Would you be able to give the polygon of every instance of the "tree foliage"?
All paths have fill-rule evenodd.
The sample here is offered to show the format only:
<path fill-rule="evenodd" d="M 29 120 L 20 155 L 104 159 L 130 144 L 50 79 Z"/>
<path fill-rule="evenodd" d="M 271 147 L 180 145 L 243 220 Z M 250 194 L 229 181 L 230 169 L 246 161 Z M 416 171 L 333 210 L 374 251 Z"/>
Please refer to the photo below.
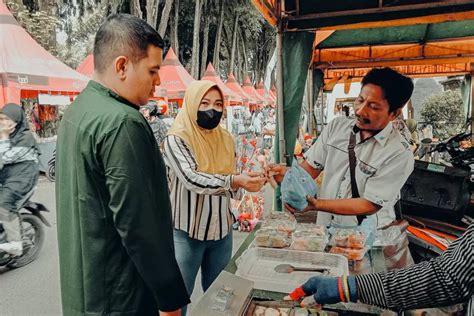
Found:
<path fill-rule="evenodd" d="M 433 125 L 433 132 L 434 136 L 443 139 L 450 137 L 460 132 L 464 123 L 465 117 L 464 119 L 463 103 L 461 95 L 459 91 L 453 91 L 449 90 L 441 93 L 430 96 L 424 102 L 420 113 L 425 123 Z"/>
<path fill-rule="evenodd" d="M 195 24 L 195 0 L 34 0 L 6 0 L 7 4 L 14 15 L 37 42 L 61 60 L 73 68 L 77 67 L 92 50 L 94 36 L 100 25 L 108 15 L 121 12 L 133 14 L 147 21 L 163 34 L 167 50 L 172 44 L 178 48 L 177 55 L 187 69 L 191 71 L 192 59 L 197 63 L 195 71 L 201 76 L 208 62 L 218 62 L 214 66 L 224 79 L 231 70 L 242 81 L 248 74 L 255 83 L 263 78 L 267 64 L 275 46 L 275 31 L 264 20 L 248 0 L 199 0 L 207 5 L 202 6 L 197 17 L 201 22 Z M 193 41 L 194 25 L 199 25 L 198 35 L 199 49 L 193 52 Z M 223 19 L 221 34 L 219 35 L 219 21 L 222 14 Z M 232 59 L 232 42 L 236 56 Z M 177 26 L 177 36 L 173 33 Z M 165 26 L 161 21 L 167 21 Z M 176 8 L 178 13 L 175 19 Z M 174 7 L 179 3 L 178 8 Z"/>

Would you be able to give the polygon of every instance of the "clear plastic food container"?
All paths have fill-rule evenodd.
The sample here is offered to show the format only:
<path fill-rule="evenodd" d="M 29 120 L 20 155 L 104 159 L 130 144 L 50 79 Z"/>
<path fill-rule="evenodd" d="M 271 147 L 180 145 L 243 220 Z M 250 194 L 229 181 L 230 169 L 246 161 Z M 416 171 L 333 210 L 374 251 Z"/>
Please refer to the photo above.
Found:
<path fill-rule="evenodd" d="M 335 230 L 331 240 L 331 245 L 333 246 L 349 248 L 362 249 L 365 247 L 366 238 L 365 234 L 361 231 L 356 229 L 342 229 L 340 228 Z"/>
<path fill-rule="evenodd" d="M 330 253 L 343 255 L 344 256 L 349 260 L 351 260 L 358 261 L 363 259 L 365 255 L 368 250 L 368 248 L 363 248 L 359 249 L 353 248 L 347 248 L 335 246 L 334 246 L 330 249 Z"/>

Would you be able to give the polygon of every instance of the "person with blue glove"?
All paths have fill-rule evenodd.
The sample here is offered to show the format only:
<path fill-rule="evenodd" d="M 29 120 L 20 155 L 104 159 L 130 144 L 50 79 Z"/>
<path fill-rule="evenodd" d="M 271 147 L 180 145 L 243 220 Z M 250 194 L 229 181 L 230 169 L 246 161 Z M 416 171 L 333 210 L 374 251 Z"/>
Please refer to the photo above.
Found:
<path fill-rule="evenodd" d="M 466 315 L 473 315 L 474 275 L 474 224 L 471 224 L 463 236 L 452 243 L 444 254 L 427 262 L 423 262 L 401 270 L 379 273 L 337 277 L 319 276 L 312 277 L 308 281 L 288 295 L 284 299 L 297 301 L 303 299 L 300 306 L 307 307 L 316 304 L 333 304 L 341 302 L 360 302 L 399 311 L 421 308 L 442 307 L 462 303 L 467 304 Z"/>

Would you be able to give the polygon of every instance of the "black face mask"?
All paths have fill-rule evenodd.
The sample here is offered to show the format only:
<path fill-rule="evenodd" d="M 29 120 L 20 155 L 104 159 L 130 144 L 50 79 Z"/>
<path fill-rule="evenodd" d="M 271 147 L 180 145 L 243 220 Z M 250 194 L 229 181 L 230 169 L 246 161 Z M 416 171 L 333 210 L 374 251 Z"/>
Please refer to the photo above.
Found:
<path fill-rule="evenodd" d="M 197 120 L 197 124 L 202 128 L 210 130 L 215 128 L 219 125 L 223 112 L 220 112 L 213 109 L 205 111 L 198 111 Z"/>

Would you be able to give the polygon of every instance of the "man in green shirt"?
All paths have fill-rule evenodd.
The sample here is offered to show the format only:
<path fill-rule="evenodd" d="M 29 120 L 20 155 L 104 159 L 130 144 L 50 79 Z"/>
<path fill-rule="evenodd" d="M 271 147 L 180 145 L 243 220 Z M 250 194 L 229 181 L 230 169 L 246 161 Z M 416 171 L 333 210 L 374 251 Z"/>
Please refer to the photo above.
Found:
<path fill-rule="evenodd" d="M 162 61 L 163 41 L 156 31 L 142 20 L 128 15 L 120 14 L 108 18 L 100 28 L 96 36 L 94 46 L 95 76 L 64 114 L 58 137 L 56 192 L 61 285 L 63 311 L 64 315 L 157 315 L 159 309 L 162 315 L 180 315 L 180 308 L 190 302 L 174 253 L 171 215 L 166 173 L 164 163 L 150 127 L 139 111 L 139 105 L 145 105 L 153 94 L 155 86 L 160 84 L 158 71 Z"/>

